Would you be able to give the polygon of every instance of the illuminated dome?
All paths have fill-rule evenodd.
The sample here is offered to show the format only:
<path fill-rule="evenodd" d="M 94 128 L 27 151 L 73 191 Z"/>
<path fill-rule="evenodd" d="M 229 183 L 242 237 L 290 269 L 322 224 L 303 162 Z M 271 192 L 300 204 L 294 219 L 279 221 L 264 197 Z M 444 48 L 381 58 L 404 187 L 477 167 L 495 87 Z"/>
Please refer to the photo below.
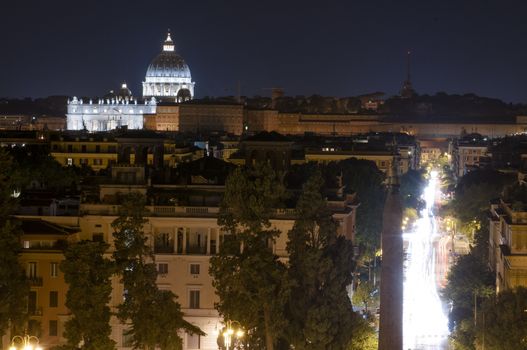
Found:
<path fill-rule="evenodd" d="M 177 103 L 185 100 L 192 99 L 194 95 L 194 82 L 192 82 L 190 70 L 182 57 L 175 52 L 175 47 L 171 37 L 170 32 L 168 32 L 167 37 L 163 44 L 162 51 L 158 56 L 154 58 L 148 67 L 143 85 L 143 97 L 163 97 L 173 98 Z"/>
<path fill-rule="evenodd" d="M 169 77 L 184 78 L 191 79 L 190 69 L 181 56 L 180 56 L 174 52 L 162 52 L 155 58 L 154 58 L 148 67 L 146 77 Z"/>

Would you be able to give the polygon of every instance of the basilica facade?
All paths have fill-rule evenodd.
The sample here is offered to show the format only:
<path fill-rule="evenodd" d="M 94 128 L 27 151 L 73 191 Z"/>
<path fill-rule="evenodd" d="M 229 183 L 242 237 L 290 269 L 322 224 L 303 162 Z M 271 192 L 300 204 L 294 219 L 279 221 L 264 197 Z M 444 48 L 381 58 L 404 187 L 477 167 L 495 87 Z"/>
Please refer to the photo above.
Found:
<path fill-rule="evenodd" d="M 135 98 L 125 82 L 117 92 L 112 91 L 104 97 L 86 101 L 75 97 L 68 100 L 67 113 L 67 130 L 86 130 L 92 132 L 107 131 L 123 127 L 130 129 L 143 129 L 145 117 L 155 114 L 158 102 L 178 103 L 193 99 L 195 82 L 192 81 L 190 70 L 182 57 L 176 53 L 174 44 L 169 31 L 167 37 L 162 46 L 162 51 L 152 60 L 147 69 L 145 80 L 142 84 L 143 88 L 143 95 L 141 99 Z"/>
<path fill-rule="evenodd" d="M 75 97 L 67 102 L 67 130 L 86 130 L 92 132 L 107 131 L 123 127 L 130 129 L 143 129 L 144 116 L 150 114 L 155 114 L 157 103 L 154 97 L 145 100 L 139 101 L 133 97 L 130 91 L 124 82 L 117 92 L 112 91 L 103 97 L 95 100 L 84 101 Z"/>

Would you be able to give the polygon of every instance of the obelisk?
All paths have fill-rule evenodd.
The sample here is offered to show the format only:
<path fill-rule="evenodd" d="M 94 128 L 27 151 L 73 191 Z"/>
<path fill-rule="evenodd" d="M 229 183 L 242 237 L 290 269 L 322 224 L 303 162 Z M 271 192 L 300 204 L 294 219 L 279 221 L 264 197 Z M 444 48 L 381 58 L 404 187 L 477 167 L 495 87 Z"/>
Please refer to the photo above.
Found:
<path fill-rule="evenodd" d="M 382 257 L 380 299 L 379 350 L 402 350 L 403 342 L 403 246 L 401 224 L 402 226 L 402 205 L 399 190 L 398 172 L 397 165 L 399 160 L 397 156 L 394 156 L 391 167 L 388 173 L 388 188 L 383 215 L 383 227 L 381 239 Z"/>

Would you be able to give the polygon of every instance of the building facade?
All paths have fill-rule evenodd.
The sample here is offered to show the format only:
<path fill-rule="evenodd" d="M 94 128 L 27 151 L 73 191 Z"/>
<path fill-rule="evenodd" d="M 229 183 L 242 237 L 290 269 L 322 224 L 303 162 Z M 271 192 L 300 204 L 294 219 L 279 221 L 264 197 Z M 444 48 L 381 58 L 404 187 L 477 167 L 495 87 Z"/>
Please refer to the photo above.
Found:
<path fill-rule="evenodd" d="M 501 199 L 491 203 L 489 229 L 489 266 L 495 272 L 497 293 L 499 292 L 521 286 L 527 287 L 527 211 L 517 203 L 511 204 Z"/>
<path fill-rule="evenodd" d="M 86 102 L 76 97 L 68 101 L 67 110 L 67 130 L 86 130 L 90 132 L 108 131 L 124 127 L 131 129 L 143 129 L 144 115 L 155 114 L 157 102 L 155 98 L 143 101 L 139 101 L 132 96 L 130 91 L 124 82 L 121 88 L 117 94 L 112 91 L 103 98 L 101 98 L 96 101 L 90 100 Z"/>
<path fill-rule="evenodd" d="M 32 282 L 32 292 L 29 303 L 31 318 L 34 322 L 35 331 L 31 334 L 40 334 L 41 344 L 45 349 L 64 343 L 63 332 L 65 323 L 70 316 L 65 306 L 67 286 L 58 266 L 63 259 L 62 249 L 65 242 L 75 242 L 81 240 L 105 241 L 109 244 L 108 257 L 113 251 L 113 230 L 111 224 L 118 217 L 119 207 L 116 199 L 119 195 L 134 191 L 152 195 L 146 208 L 148 212 L 144 232 L 154 253 L 158 271 L 158 288 L 170 290 L 176 294 L 186 320 L 202 329 L 207 334 L 203 336 L 182 334 L 184 350 L 217 350 L 217 331 L 222 328 L 222 321 L 214 305 L 218 300 L 208 271 L 211 257 L 220 252 L 227 233 L 222 231 L 217 222 L 221 197 L 224 189 L 223 185 L 197 184 L 173 185 L 150 185 L 145 177 L 143 167 L 117 167 L 112 168 L 112 179 L 106 184 L 100 185 L 97 199 L 92 197 L 81 204 L 78 216 L 25 216 L 21 219 L 33 225 L 24 224 L 24 235 L 21 243 L 24 247 L 21 259 Z M 354 240 L 356 203 L 354 195 L 339 192 L 328 200 L 328 205 L 338 225 L 338 233 L 349 239 Z M 282 233 L 272 245 L 273 252 L 282 259 L 287 259 L 287 232 L 293 227 L 296 210 L 278 208 L 270 224 Z M 111 337 L 116 343 L 117 349 L 129 349 L 131 345 L 126 334 L 128 328 L 113 316 L 110 322 L 112 329 Z M 112 281 L 111 309 L 115 311 L 122 301 L 123 289 L 117 276 Z M 175 201 L 163 202 L 162 198 L 180 198 Z M 136 175 L 131 182 L 129 176 L 122 176 L 132 172 Z"/>

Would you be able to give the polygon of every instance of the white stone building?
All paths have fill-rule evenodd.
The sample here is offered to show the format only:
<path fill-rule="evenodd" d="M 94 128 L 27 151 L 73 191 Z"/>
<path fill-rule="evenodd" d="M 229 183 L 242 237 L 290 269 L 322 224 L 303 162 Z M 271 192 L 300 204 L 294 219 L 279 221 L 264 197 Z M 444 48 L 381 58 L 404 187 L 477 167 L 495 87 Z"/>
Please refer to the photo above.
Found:
<path fill-rule="evenodd" d="M 129 129 L 143 129 L 144 114 L 155 114 L 157 104 L 154 97 L 148 100 L 140 102 L 132 96 L 131 92 L 124 82 L 121 88 L 117 94 L 112 91 L 103 98 L 94 101 L 90 100 L 86 102 L 76 97 L 68 101 L 67 112 L 67 130 L 86 130 L 91 132 L 112 130 L 117 128 L 126 126 Z"/>
<path fill-rule="evenodd" d="M 169 32 L 162 48 L 162 52 L 153 59 L 148 67 L 143 85 L 143 98 L 155 97 L 168 102 L 180 102 L 192 99 L 194 96 L 194 88 L 195 82 L 192 82 L 190 70 L 182 57 L 175 52 L 175 47 Z"/>

